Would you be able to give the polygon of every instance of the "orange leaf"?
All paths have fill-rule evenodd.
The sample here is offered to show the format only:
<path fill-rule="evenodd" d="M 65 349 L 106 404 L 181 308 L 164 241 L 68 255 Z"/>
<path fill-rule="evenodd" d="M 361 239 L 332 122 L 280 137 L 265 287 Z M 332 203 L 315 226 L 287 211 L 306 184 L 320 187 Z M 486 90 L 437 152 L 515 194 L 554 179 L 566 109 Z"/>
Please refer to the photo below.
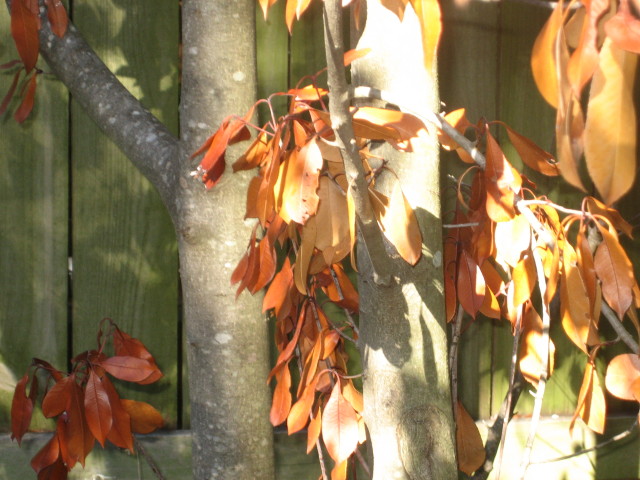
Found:
<path fill-rule="evenodd" d="M 636 354 L 622 354 L 613 358 L 609 363 L 605 378 L 605 384 L 607 389 L 612 395 L 625 400 L 640 401 L 640 356 Z"/>
<path fill-rule="evenodd" d="M 329 454 L 336 463 L 340 463 L 347 459 L 354 451 L 358 443 L 359 433 L 357 416 L 355 411 L 351 405 L 344 397 L 341 392 L 340 382 L 336 382 L 334 386 L 330 397 L 324 409 L 322 419 L 322 434 L 325 445 Z"/>
<path fill-rule="evenodd" d="M 633 226 L 628 223 L 620 214 L 616 209 L 607 206 L 594 197 L 588 196 L 586 199 L 586 205 L 587 209 L 590 213 L 600 215 L 606 217 L 616 229 L 621 231 L 630 238 L 633 238 Z"/>
<path fill-rule="evenodd" d="M 471 475 L 484 464 L 486 455 L 484 446 L 477 426 L 460 401 L 458 399 L 457 404 L 456 417 L 457 421 L 456 428 L 456 438 L 458 469 L 468 475 Z"/>
<path fill-rule="evenodd" d="M 435 63 L 442 27 L 440 6 L 438 0 L 410 0 L 418 18 L 421 26 L 422 36 L 422 42 L 424 57 L 424 64 L 427 72 L 432 73 L 437 66 Z"/>
<path fill-rule="evenodd" d="M 29 79 L 23 99 L 20 105 L 14 114 L 14 119 L 19 123 L 24 122 L 28 117 L 33 109 L 34 103 L 37 84 L 37 74 L 34 73 L 30 79 Z"/>
<path fill-rule="evenodd" d="M 370 48 L 357 49 L 359 50 L 354 49 L 348 50 L 344 55 L 344 65 L 345 67 L 349 65 L 354 61 L 363 57 L 369 54 L 371 50 Z"/>
<path fill-rule="evenodd" d="M 474 318 L 481 307 L 484 301 L 486 285 L 481 271 L 472 257 L 463 249 L 460 254 L 458 266 L 457 285 L 458 298 L 462 306 L 467 313 Z"/>
<path fill-rule="evenodd" d="M 35 66 L 38 58 L 39 50 L 39 41 L 38 32 L 40 25 L 38 15 L 25 6 L 22 0 L 11 1 L 11 33 L 17 49 L 24 66 L 27 73 L 31 72 Z"/>
<path fill-rule="evenodd" d="M 495 222 L 507 221 L 515 216 L 515 209 L 514 204 L 515 198 L 515 194 L 519 193 L 522 182 L 520 175 L 516 172 L 506 158 L 498 144 L 491 134 L 487 132 L 486 139 L 487 143 L 486 150 L 486 157 L 485 180 L 487 192 L 486 207 L 487 213 L 491 219 Z"/>
<path fill-rule="evenodd" d="M 396 15 L 402 23 L 406 6 L 409 0 L 380 0 L 380 3 L 385 7 Z"/>
<path fill-rule="evenodd" d="M 141 434 L 148 434 L 163 426 L 164 422 L 161 413 L 151 405 L 145 402 L 125 399 L 121 399 L 120 402 L 123 408 L 129 415 L 131 419 L 131 428 L 133 432 Z"/>
<path fill-rule="evenodd" d="M 610 39 L 606 39 L 600 53 L 600 62 L 593 78 L 587 112 L 588 112 L 585 128 L 585 158 L 589 174 L 606 204 L 610 205 L 621 197 L 633 186 L 636 170 L 636 120 L 633 99 L 634 81 L 638 56 L 617 48 Z"/>
<path fill-rule="evenodd" d="M 293 280 L 293 273 L 289 259 L 287 256 L 279 272 L 274 276 L 273 280 L 266 293 L 263 302 L 263 307 L 262 311 L 264 312 L 272 308 L 276 308 L 276 316 L 279 309 L 284 302 L 290 290 Z"/>
<path fill-rule="evenodd" d="M 50 418 L 58 415 L 69 408 L 70 398 L 70 389 L 75 380 L 75 376 L 67 376 L 56 383 L 47 393 L 43 399 L 42 404 L 42 410 L 45 417 Z"/>
<path fill-rule="evenodd" d="M 538 35 L 533 46 L 531 61 L 533 76 L 539 91 L 547 102 L 554 107 L 558 108 L 558 86 L 556 57 L 555 53 L 559 35 L 564 21 L 563 6 L 563 1 L 559 1 L 556 6 L 553 12 Z"/>
<path fill-rule="evenodd" d="M 496 261 L 501 264 L 505 269 L 509 268 L 503 262 L 511 267 L 515 267 L 520 260 L 524 252 L 528 250 L 531 244 L 531 227 L 526 218 L 522 215 L 517 215 L 512 219 L 505 222 L 501 222 L 497 223 L 495 229 L 496 257 Z"/>
<path fill-rule="evenodd" d="M 536 283 L 537 277 L 535 265 L 531 252 L 525 254 L 513 270 L 512 275 L 512 280 L 514 284 L 513 304 L 516 308 L 521 305 L 530 298 Z"/>
<path fill-rule="evenodd" d="M 319 198 L 319 203 L 316 215 L 316 222 L 323 227 L 317 231 L 315 247 L 322 252 L 325 262 L 329 265 L 339 262 L 350 252 L 350 241 L 348 219 L 348 209 L 346 196 L 343 190 L 332 180 L 323 176 L 320 180 L 319 188 L 317 194 Z"/>
<path fill-rule="evenodd" d="M 319 172 L 323 165 L 323 159 L 315 137 L 297 152 L 293 151 L 283 164 L 283 178 L 279 178 L 280 188 L 275 191 L 281 190 L 282 203 L 279 214 L 286 223 L 293 221 L 304 225 L 311 215 L 315 214 L 318 207 L 319 199 L 317 192 L 319 182 Z"/>
<path fill-rule="evenodd" d="M 318 439 L 321 432 L 322 420 L 322 410 L 319 408 L 314 417 L 310 420 L 309 425 L 307 431 L 307 455 L 316 447 L 316 443 Z"/>
<path fill-rule="evenodd" d="M 84 409 L 88 425 L 93 435 L 104 448 L 104 442 L 111 428 L 113 420 L 108 396 L 102 384 L 102 380 L 96 373 L 94 369 L 91 369 L 85 389 L 84 404 Z"/>
<path fill-rule="evenodd" d="M 264 19 L 267 20 L 268 13 L 268 9 L 274 4 L 278 1 L 276 0 L 258 0 L 264 15 Z"/>
<path fill-rule="evenodd" d="M 30 379 L 27 373 L 17 382 L 15 389 L 11 409 L 11 438 L 17 440 L 20 447 L 22 438 L 28 429 L 31 420 L 33 409 L 33 400 L 26 395 L 26 385 Z"/>
<path fill-rule="evenodd" d="M 583 380 L 578 399 L 578 405 L 576 411 L 570 424 L 570 431 L 572 431 L 576 418 L 579 416 L 592 431 L 601 434 L 604 432 L 606 416 L 606 404 L 603 390 L 598 377 L 593 360 L 589 359 L 585 369 Z"/>
<path fill-rule="evenodd" d="M 421 257 L 422 250 L 422 236 L 414 213 L 402 191 L 398 180 L 391 185 L 393 189 L 388 197 L 377 191 L 369 188 L 369 196 L 373 210 L 384 235 L 395 247 L 402 258 L 411 265 L 415 265 Z"/>
<path fill-rule="evenodd" d="M 316 217 L 314 216 L 308 220 L 302 229 L 302 237 L 299 250 L 296 259 L 294 270 L 294 281 L 298 291 L 304 295 L 307 295 L 307 278 L 309 270 L 309 265 L 313 251 L 317 233 Z"/>
<path fill-rule="evenodd" d="M 347 459 L 335 465 L 331 472 L 331 480 L 346 480 L 347 476 L 348 459 Z"/>
<path fill-rule="evenodd" d="M 460 134 L 464 135 L 468 127 L 473 126 L 466 117 L 466 110 L 463 108 L 452 111 L 444 116 L 445 120 L 457 130 Z M 455 150 L 459 148 L 458 144 L 442 130 L 438 129 L 438 137 L 439 141 L 445 150 Z"/>
<path fill-rule="evenodd" d="M 291 375 L 288 367 L 286 366 L 283 368 L 279 369 L 275 376 L 276 376 L 276 386 L 274 390 L 271 410 L 270 413 L 270 421 L 273 426 L 277 426 L 284 422 L 287 418 L 291 407 L 292 399 L 290 390 L 291 384 Z"/>
<path fill-rule="evenodd" d="M 61 1 L 57 0 L 45 0 L 45 4 L 47 9 L 47 13 L 48 19 L 51 25 L 51 29 L 53 33 L 62 38 L 66 32 L 68 24 L 68 18 L 67 13 Z"/>
<path fill-rule="evenodd" d="M 559 173 L 554 157 L 549 153 L 539 147 L 531 140 L 516 132 L 507 125 L 502 122 L 495 122 L 499 123 L 505 127 L 510 141 L 518 153 L 523 162 L 532 169 L 548 176 L 557 176 Z"/>
<path fill-rule="evenodd" d="M 118 447 L 127 449 L 132 453 L 134 452 L 133 443 L 133 438 L 131 428 L 131 417 L 124 408 L 121 400 L 113 385 L 106 375 L 102 380 L 104 388 L 107 394 L 111 408 L 113 421 L 112 426 L 107 437 L 109 441 Z"/>
<path fill-rule="evenodd" d="M 543 326 L 541 318 L 535 309 L 528 304 L 522 317 L 523 327 L 521 342 L 521 351 L 519 363 L 520 370 L 527 381 L 537 388 L 541 376 L 543 363 L 547 363 L 547 378 L 550 377 L 554 369 L 555 347 L 554 343 L 547 336 L 548 345 L 545 345 L 545 339 L 543 335 Z M 543 352 L 548 352 L 548 360 L 545 361 Z"/>
<path fill-rule="evenodd" d="M 309 418 L 315 398 L 315 389 L 321 374 L 314 377 L 309 384 L 305 387 L 301 396 L 291 408 L 287 420 L 288 435 L 290 435 L 304 428 Z"/>
<path fill-rule="evenodd" d="M 628 0 L 621 0 L 619 4 L 619 9 L 615 16 L 608 21 L 605 25 L 605 30 L 607 35 L 614 43 L 617 47 L 635 53 L 640 53 L 640 20 L 633 14 Z"/>
<path fill-rule="evenodd" d="M 603 240 L 596 251 L 594 259 L 594 268 L 602 284 L 602 293 L 606 301 L 622 320 L 633 300 L 633 289 L 636 284 L 633 272 L 633 267 L 629 259 L 618 241 L 617 234 L 611 232 L 597 222 L 596 223 Z"/>
<path fill-rule="evenodd" d="M 561 302 L 560 306 L 563 328 L 568 336 L 583 352 L 587 353 L 586 344 L 593 344 L 593 339 L 588 338 L 593 334 L 591 328 L 592 323 L 590 301 L 581 270 L 577 266 L 577 257 L 574 249 L 569 244 L 565 243 L 562 256 L 562 275 L 560 293 Z"/>
<path fill-rule="evenodd" d="M 74 382 L 69 382 L 67 390 L 69 397 L 69 401 L 68 408 L 58 417 L 57 426 L 57 434 L 59 439 L 61 456 L 70 469 L 78 462 L 83 465 L 87 454 L 91 451 L 95 440 L 86 422 L 84 412 L 84 395 L 82 390 L 75 381 L 74 375 L 70 375 Z"/>

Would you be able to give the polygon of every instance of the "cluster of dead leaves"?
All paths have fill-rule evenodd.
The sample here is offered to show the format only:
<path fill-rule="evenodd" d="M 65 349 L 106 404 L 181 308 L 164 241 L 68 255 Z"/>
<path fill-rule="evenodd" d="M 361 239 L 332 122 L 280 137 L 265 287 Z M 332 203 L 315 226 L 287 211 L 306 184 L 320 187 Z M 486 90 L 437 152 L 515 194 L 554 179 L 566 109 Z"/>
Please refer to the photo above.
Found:
<path fill-rule="evenodd" d="M 636 117 L 633 99 L 633 88 L 640 43 L 640 20 L 634 16 L 629 0 L 592 0 L 578 3 L 572 0 L 566 8 L 564 2 L 560 1 L 539 35 L 534 45 L 531 61 L 535 81 L 545 100 L 557 110 L 556 123 L 556 135 L 558 166 L 564 178 L 571 184 L 585 191 L 580 168 L 583 154 L 588 173 L 605 203 L 609 205 L 616 201 L 632 187 L 636 171 Z M 580 102 L 584 87 L 591 82 L 586 119 Z"/>
<path fill-rule="evenodd" d="M 37 83 L 37 75 L 42 72 L 37 69 L 36 65 L 39 55 L 39 32 L 41 28 L 41 21 L 38 0 L 12 0 L 10 9 L 11 21 L 11 32 L 20 60 L 11 61 L 0 66 L 0 70 L 11 69 L 21 65 L 15 73 L 12 83 L 8 91 L 0 104 L 0 116 L 6 111 L 17 90 L 22 101 L 14 113 L 14 119 L 21 124 L 29 115 L 33 109 Z M 68 24 L 68 19 L 66 11 L 61 1 L 57 0 L 44 0 L 48 21 L 53 33 L 62 38 L 66 32 Z M 20 77 L 24 70 L 25 78 L 20 83 Z"/>
<path fill-rule="evenodd" d="M 133 433 L 148 434 L 163 425 L 161 413 L 148 403 L 120 398 L 107 373 L 115 378 L 144 385 L 155 382 L 163 376 L 152 356 L 141 342 L 122 331 L 108 318 L 101 323 L 109 328 L 105 333 L 101 327 L 98 336 L 98 350 L 87 351 L 72 359 L 72 373 L 65 374 L 43 360 L 35 358 L 29 370 L 17 383 L 11 407 L 12 437 L 20 443 L 29 426 L 34 407 L 39 398 L 39 384 L 43 377 L 37 373 L 42 371 L 46 379 L 41 405 L 44 416 L 48 418 L 56 418 L 56 429 L 54 435 L 32 459 L 31 464 L 39 479 L 66 480 L 69 471 L 78 463 L 84 466 L 86 456 L 90 453 L 96 440 L 103 446 L 106 440 L 133 453 L 134 449 Z M 108 336 L 112 337 L 114 356 L 107 356 L 103 350 Z"/>

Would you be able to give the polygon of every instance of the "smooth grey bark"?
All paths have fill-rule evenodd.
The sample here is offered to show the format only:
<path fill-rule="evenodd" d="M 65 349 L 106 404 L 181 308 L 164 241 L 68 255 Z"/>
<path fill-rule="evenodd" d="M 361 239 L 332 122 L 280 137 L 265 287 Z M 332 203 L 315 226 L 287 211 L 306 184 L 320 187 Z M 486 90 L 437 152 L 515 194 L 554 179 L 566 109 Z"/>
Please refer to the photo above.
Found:
<path fill-rule="evenodd" d="M 438 143 L 432 134 L 427 155 L 398 154 L 390 149 L 382 152 L 397 175 L 405 195 L 416 212 L 423 236 L 423 258 L 412 268 L 395 254 L 393 260 L 395 281 L 388 287 L 373 281 L 366 253 L 358 249 L 360 302 L 360 347 L 363 358 L 365 411 L 364 416 L 372 442 L 374 462 L 374 480 L 402 479 L 407 480 L 444 480 L 457 478 L 453 422 L 447 354 L 442 263 L 442 236 L 440 212 L 440 185 Z M 417 112 L 437 111 L 439 106 L 436 72 L 427 72 L 423 65 L 419 22 L 409 3 L 403 22 L 375 0 L 367 2 L 367 16 L 365 29 L 358 43 L 358 48 L 372 47 L 371 54 L 353 63 L 352 72 L 353 83 L 377 88 L 389 92 L 407 108 Z M 378 184 L 384 189 L 384 177 Z"/>
<path fill-rule="evenodd" d="M 189 175 L 194 167 L 190 156 L 228 114 L 243 114 L 256 101 L 255 0 L 183 0 L 183 66 L 180 116 L 181 124 L 180 141 L 172 136 L 164 126 L 133 97 L 92 51 L 72 25 L 62 40 L 51 33 L 44 14 L 41 35 L 41 52 L 53 71 L 70 90 L 73 96 L 102 130 L 119 147 L 158 190 L 174 222 L 178 239 L 189 366 L 194 479 L 272 480 L 274 476 L 272 427 L 269 422 L 270 395 L 266 382 L 269 365 L 267 325 L 261 312 L 259 299 L 245 294 L 236 303 L 234 290 L 229 284 L 231 273 L 244 252 L 249 226 L 243 223 L 247 177 L 228 173 L 214 190 L 208 191 Z"/>

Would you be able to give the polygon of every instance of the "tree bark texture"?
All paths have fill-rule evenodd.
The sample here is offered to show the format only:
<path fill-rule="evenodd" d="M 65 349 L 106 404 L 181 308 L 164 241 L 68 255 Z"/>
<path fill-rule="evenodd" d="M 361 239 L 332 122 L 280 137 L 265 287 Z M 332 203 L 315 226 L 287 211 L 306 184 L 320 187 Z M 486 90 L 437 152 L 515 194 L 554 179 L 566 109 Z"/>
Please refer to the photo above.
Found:
<path fill-rule="evenodd" d="M 235 290 L 230 284 L 231 274 L 245 250 L 251 227 L 243 223 L 247 177 L 228 172 L 214 189 L 207 191 L 190 177 L 193 165 L 188 158 L 217 127 L 225 116 L 232 114 L 243 115 L 255 101 L 256 77 L 254 0 L 186 0 L 183 4 L 183 77 L 180 115 L 183 165 L 178 186 L 176 227 L 178 235 L 188 354 L 194 479 L 270 479 L 274 477 L 272 430 L 269 420 L 270 395 L 266 382 L 269 364 L 267 323 L 261 312 L 259 300 L 245 293 L 236 301 Z M 226 157 L 233 160 L 232 150 Z"/>
<path fill-rule="evenodd" d="M 394 262 L 394 280 L 390 287 L 373 282 L 367 253 L 358 248 L 360 303 L 360 348 L 363 356 L 365 417 L 372 444 L 374 461 L 374 480 L 444 480 L 457 478 L 445 324 L 442 263 L 442 236 L 440 210 L 439 160 L 437 140 L 432 136 L 426 154 L 399 154 L 391 149 L 381 152 L 397 175 L 405 195 L 416 212 L 423 236 L 423 257 L 414 268 L 409 266 L 388 246 Z M 402 107 L 418 112 L 438 109 L 436 72 L 426 72 L 423 61 L 419 22 L 409 3 L 403 22 L 376 1 L 368 1 L 366 25 L 357 48 L 372 48 L 371 54 L 353 63 L 352 72 L 354 85 L 365 85 L 388 91 L 403 103 Z M 390 174 L 386 183 L 389 189 L 395 180 Z M 384 175 L 378 184 L 384 193 L 385 181 Z"/>
<path fill-rule="evenodd" d="M 229 284 L 230 276 L 245 249 L 251 226 L 243 224 L 247 176 L 228 173 L 213 191 L 206 191 L 202 184 L 189 176 L 195 165 L 190 156 L 218 126 L 224 117 L 231 114 L 244 114 L 254 102 L 256 89 L 255 0 L 182 0 L 183 57 L 180 142 L 174 138 L 163 125 L 130 94 L 99 59 L 72 25 L 62 40 L 51 33 L 44 14 L 41 35 L 41 52 L 50 66 L 96 123 L 119 147 L 159 191 L 175 225 L 178 239 L 186 333 L 193 442 L 193 470 L 195 479 L 270 480 L 274 478 L 273 435 L 269 421 L 270 395 L 266 384 L 269 362 L 267 323 L 261 312 L 259 299 L 244 295 L 236 301 L 234 289 Z M 233 148 L 227 158 L 233 159 Z"/>

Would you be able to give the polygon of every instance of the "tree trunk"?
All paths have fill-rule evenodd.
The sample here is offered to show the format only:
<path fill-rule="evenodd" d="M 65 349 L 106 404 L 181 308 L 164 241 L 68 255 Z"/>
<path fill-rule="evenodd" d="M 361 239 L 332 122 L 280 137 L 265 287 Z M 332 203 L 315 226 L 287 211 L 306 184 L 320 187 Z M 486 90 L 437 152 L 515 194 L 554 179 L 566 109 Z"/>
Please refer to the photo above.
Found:
<path fill-rule="evenodd" d="M 411 480 L 444 480 L 457 478 L 445 324 L 442 263 L 442 238 L 440 210 L 439 159 L 437 142 L 432 134 L 428 155 L 400 154 L 389 149 L 382 153 L 398 176 L 405 195 L 416 212 L 423 236 L 423 257 L 415 267 L 409 266 L 395 254 L 394 258 L 396 277 L 390 286 L 379 285 L 371 281 L 366 252 L 359 248 L 358 257 L 360 276 L 360 338 L 364 372 L 365 418 L 372 444 L 374 460 L 374 480 L 402 479 Z M 423 65 L 419 22 L 409 3 L 403 22 L 376 0 L 367 3 L 366 26 L 357 48 L 371 47 L 373 52 L 353 64 L 354 85 L 371 86 L 389 92 L 402 103 L 401 107 L 416 111 L 437 110 L 439 105 L 436 74 L 427 72 Z M 384 177 L 378 185 L 384 189 Z"/>
<path fill-rule="evenodd" d="M 213 190 L 208 191 L 189 175 L 193 167 L 188 158 L 229 114 L 244 114 L 255 101 L 255 0 L 184 0 L 183 5 L 183 76 L 181 106 L 182 171 L 178 189 L 176 226 L 178 234 L 189 368 L 194 479 L 274 479 L 272 430 L 269 420 L 270 397 L 266 381 L 269 365 L 267 324 L 258 299 L 245 294 L 236 301 L 235 290 L 230 284 L 231 274 L 245 250 L 250 227 L 243 223 L 247 177 L 228 172 Z"/>

